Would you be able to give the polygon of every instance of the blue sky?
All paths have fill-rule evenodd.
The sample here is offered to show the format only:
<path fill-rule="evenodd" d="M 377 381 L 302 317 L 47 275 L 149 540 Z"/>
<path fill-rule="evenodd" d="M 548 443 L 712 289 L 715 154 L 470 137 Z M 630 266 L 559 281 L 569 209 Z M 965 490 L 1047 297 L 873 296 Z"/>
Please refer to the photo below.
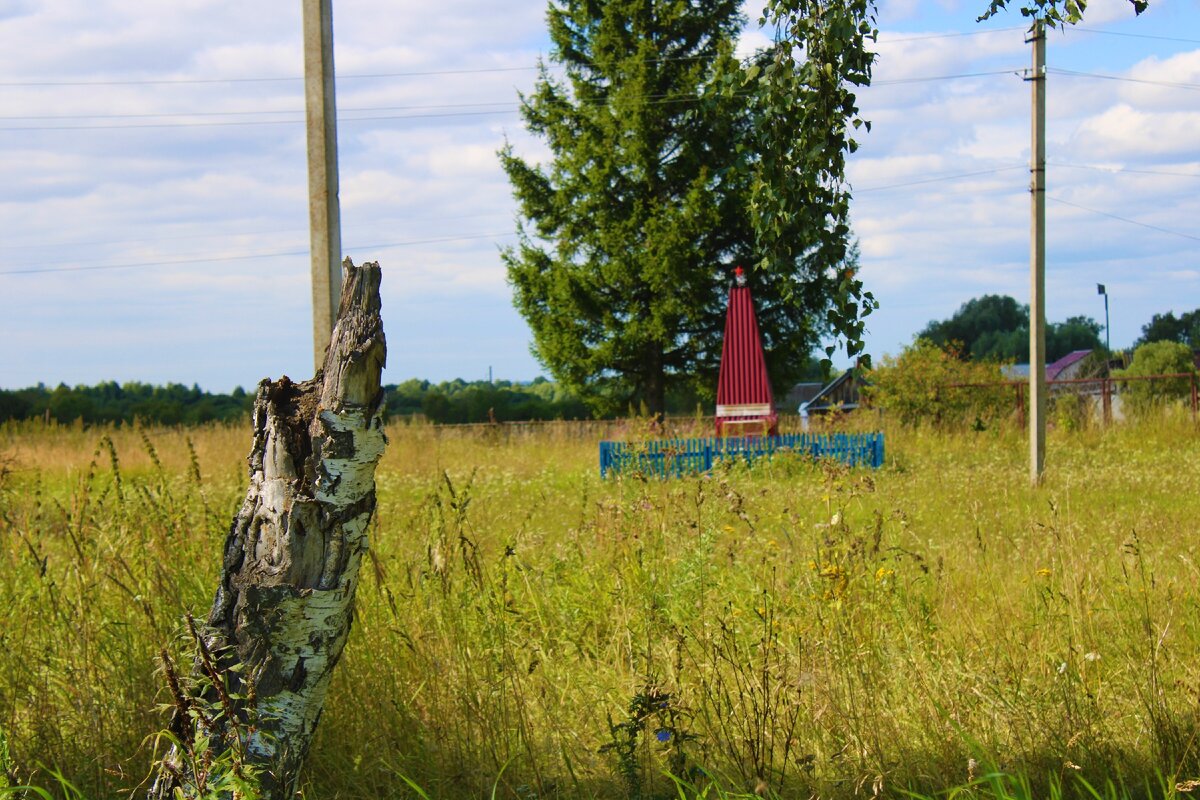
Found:
<path fill-rule="evenodd" d="M 104 381 L 195 382 L 214 391 L 252 385 L 264 376 L 311 374 L 306 195 L 299 5 L 190 0 L 147 7 L 127 0 L 1 1 L 0 217 L 6 235 L 0 243 L 0 387 Z M 523 133 L 516 111 L 516 92 L 532 86 L 535 60 L 546 51 L 543 3 L 396 4 L 372 0 L 335 2 L 343 238 L 348 256 L 383 263 L 385 323 L 390 345 L 387 381 L 487 377 L 531 379 L 542 371 L 529 353 L 529 331 L 512 306 L 497 248 L 512 241 L 514 206 L 494 153 L 507 137 L 529 158 L 545 157 L 543 146 Z M 1029 88 L 1018 73 L 1030 63 L 1019 13 L 975 23 L 984 1 L 881 3 L 880 62 L 860 105 L 874 125 L 848 170 L 854 187 L 853 224 L 862 246 L 862 275 L 883 305 L 868 326 L 871 353 L 897 352 L 923 324 L 986 292 L 1028 298 Z M 1128 2 L 1092 0 L 1084 29 L 1050 35 L 1047 310 L 1051 321 L 1082 313 L 1104 320 L 1096 282 L 1109 287 L 1114 347 L 1130 343 L 1153 313 L 1200 306 L 1200 3 L 1162 0 L 1136 20 Z M 762 35 L 750 29 L 743 46 L 751 49 Z"/>

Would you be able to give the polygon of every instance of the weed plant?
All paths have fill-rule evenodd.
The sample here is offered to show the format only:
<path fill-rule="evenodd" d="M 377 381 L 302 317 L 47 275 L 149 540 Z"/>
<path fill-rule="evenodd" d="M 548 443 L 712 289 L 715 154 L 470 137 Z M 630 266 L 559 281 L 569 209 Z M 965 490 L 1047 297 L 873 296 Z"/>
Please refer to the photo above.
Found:
<path fill-rule="evenodd" d="M 1176 796 L 1200 786 L 1197 533 L 1200 438 L 1191 420 L 1181 415 L 1128 425 L 1051 432 L 1046 484 L 1029 488 L 1025 441 L 1017 431 L 889 430 L 886 467 L 864 472 L 782 455 L 762 465 L 727 464 L 709 475 L 669 480 L 597 477 L 595 437 L 563 423 L 513 437 L 504 430 L 395 426 L 377 477 L 379 504 L 350 642 L 337 671 L 302 785 L 309 798 L 669 798 L 822 797 L 1111 798 Z M 244 493 L 248 432 L 241 426 L 188 429 L 90 428 L 22 423 L 0 426 L 0 794 L 101 798 L 143 791 L 172 699 L 159 654 L 191 664 L 185 615 L 208 612 L 226 529 Z"/>

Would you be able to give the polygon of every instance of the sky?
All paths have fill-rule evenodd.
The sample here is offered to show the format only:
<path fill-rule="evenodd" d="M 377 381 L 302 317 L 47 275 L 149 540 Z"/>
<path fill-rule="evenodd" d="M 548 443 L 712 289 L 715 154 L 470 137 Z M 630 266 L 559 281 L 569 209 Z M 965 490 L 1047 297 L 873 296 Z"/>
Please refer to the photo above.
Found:
<path fill-rule="evenodd" d="M 179 382 L 221 392 L 284 374 L 299 380 L 312 372 L 300 3 L 191 0 L 149 4 L 127 0 L 0 0 L 0 356 L 0 387 L 134 381 Z M 349 257 L 381 262 L 389 359 L 383 380 L 531 379 L 544 372 L 530 352 L 530 330 L 513 307 L 499 248 L 515 242 L 515 205 L 495 152 L 507 141 L 529 159 L 548 157 L 543 144 L 522 130 L 517 94 L 533 87 L 536 62 L 549 54 L 544 2 L 473 0 L 433 3 L 337 0 L 334 17 L 343 248 Z M 1008 294 L 1028 303 L 1030 91 L 1021 73 L 1031 65 L 1024 20 L 1014 10 L 977 24 L 985 0 L 892 0 L 878 3 L 879 55 L 873 85 L 859 96 L 872 127 L 849 164 L 853 228 L 861 247 L 861 277 L 882 305 L 868 320 L 867 347 L 874 356 L 899 352 L 923 326 L 984 293 Z M 1108 287 L 1113 347 L 1130 345 L 1152 314 L 1200 306 L 1200 0 L 1155 0 L 1140 18 L 1124 0 L 1092 0 L 1082 27 L 1049 35 L 1047 122 L 1047 316 L 1051 322 L 1082 314 L 1105 321 L 1097 282 Z M 765 41 L 749 5 L 743 53 Z"/>

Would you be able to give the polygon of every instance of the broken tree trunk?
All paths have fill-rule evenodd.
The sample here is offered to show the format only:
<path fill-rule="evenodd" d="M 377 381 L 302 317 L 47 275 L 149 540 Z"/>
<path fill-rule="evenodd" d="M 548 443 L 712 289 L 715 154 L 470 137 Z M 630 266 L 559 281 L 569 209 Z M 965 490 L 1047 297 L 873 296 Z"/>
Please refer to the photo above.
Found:
<path fill-rule="evenodd" d="M 215 790 L 222 781 L 213 768 L 217 764 L 259 787 L 262 798 L 291 798 L 318 721 L 332 673 L 348 637 L 361 560 L 367 548 L 368 525 L 375 506 L 374 471 L 385 446 L 381 409 L 381 372 L 387 355 L 380 313 L 379 264 L 356 266 L 347 258 L 338 317 L 322 369 L 312 380 L 297 384 L 286 377 L 260 382 L 253 411 L 254 443 L 249 459 L 250 486 L 226 541 L 220 581 L 208 621 L 195 632 L 198 651 L 194 672 L 201 697 L 189 697 L 163 655 L 177 708 L 172 729 L 177 741 L 164 759 L 149 796 L 157 800 L 172 797 L 177 787 L 189 798 Z"/>

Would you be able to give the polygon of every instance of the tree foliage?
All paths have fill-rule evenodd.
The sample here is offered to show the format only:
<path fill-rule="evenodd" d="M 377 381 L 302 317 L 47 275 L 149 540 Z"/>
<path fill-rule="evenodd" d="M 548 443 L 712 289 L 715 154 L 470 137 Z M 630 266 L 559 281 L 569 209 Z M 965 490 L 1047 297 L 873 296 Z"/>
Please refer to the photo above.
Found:
<path fill-rule="evenodd" d="M 771 378 L 779 389 L 789 385 L 803 369 L 820 332 L 825 330 L 834 286 L 855 283 L 848 225 L 827 226 L 824 211 L 785 216 L 765 211 L 763 161 L 773 158 L 760 124 L 770 106 L 764 83 L 747 77 L 786 70 L 760 59 L 747 69 L 732 55 L 743 21 L 733 0 L 680 3 L 663 0 L 557 0 L 548 7 L 552 62 L 563 69 L 559 78 L 544 64 L 534 92 L 522 99 L 527 128 L 546 142 L 552 157 L 543 165 L 524 160 L 508 146 L 500 154 L 520 208 L 520 242 L 503 253 L 517 306 L 532 328 L 534 353 L 560 383 L 586 399 L 598 414 L 645 404 L 651 412 L 663 411 L 668 393 L 686 384 L 704 395 L 713 391 L 721 349 L 725 304 L 733 266 L 758 266 L 748 271 Z M 787 164 L 813 176 L 822 172 L 805 149 L 786 151 Z M 755 235 L 766 226 L 772 231 L 771 256 L 760 260 L 764 239 Z"/>
<path fill-rule="evenodd" d="M 954 346 L 943 347 L 926 338 L 918 338 L 897 356 L 885 356 L 867 375 L 867 384 L 862 391 L 865 402 L 894 416 L 903 424 L 912 426 L 935 425 L 983 424 L 1011 410 L 1013 396 L 1000 383 L 1004 380 L 998 363 L 965 360 Z"/>
<path fill-rule="evenodd" d="M 1083 19 L 1088 0 L 1034 0 L 1020 7 L 1020 12 L 1024 17 L 1040 20 L 1050 27 L 1060 27 L 1065 24 L 1076 24 Z M 1010 4 L 1009 0 L 991 0 L 986 11 L 977 20 L 983 21 L 1006 9 Z M 1141 15 L 1150 5 L 1146 0 L 1129 0 L 1136 14 Z"/>
<path fill-rule="evenodd" d="M 1167 341 L 1183 343 L 1194 349 L 1200 349 L 1200 308 L 1189 312 L 1182 312 L 1178 318 L 1171 312 L 1153 315 L 1149 323 L 1143 326 L 1138 345 L 1159 341 Z"/>
<path fill-rule="evenodd" d="M 988 294 L 967 301 L 948 319 L 929 322 L 918 335 L 944 347 L 956 341 L 962 349 L 962 355 L 978 359 L 993 357 L 999 360 L 1004 360 L 1014 355 L 1011 351 L 1019 341 L 1009 341 L 1009 335 L 1024 332 L 1024 348 L 1028 352 L 1028 308 L 1009 296 Z"/>
<path fill-rule="evenodd" d="M 762 266 L 770 271 L 794 258 L 798 250 L 805 250 L 817 275 L 829 277 L 829 281 L 812 288 L 830 293 L 831 301 L 825 320 L 833 332 L 844 338 L 847 355 L 857 356 L 865 368 L 870 366 L 870 355 L 863 352 L 864 319 L 879 305 L 852 269 L 845 269 L 851 195 L 845 179 L 846 156 L 857 150 L 856 130 L 870 131 L 871 123 L 860 116 L 854 88 L 869 86 L 875 55 L 868 47 L 878 37 L 872 0 L 768 0 L 760 23 L 778 31 L 778 39 L 761 63 L 751 66 L 745 77 L 760 90 L 756 122 L 758 151 L 752 163 L 754 227 Z M 816 237 L 798 240 L 788 231 L 798 219 Z M 835 347 L 828 346 L 825 354 L 832 357 Z"/>
<path fill-rule="evenodd" d="M 1156 341 L 1140 345 L 1135 351 L 1130 367 L 1118 373 L 1118 377 L 1132 377 L 1185 374 L 1194 375 L 1196 371 L 1191 348 L 1186 344 L 1170 341 Z M 1162 380 L 1140 380 L 1127 382 L 1122 388 L 1122 395 L 1130 410 L 1136 413 L 1143 413 L 1167 401 L 1180 399 L 1190 396 L 1192 379 L 1186 377 Z"/>
<path fill-rule="evenodd" d="M 977 360 L 1014 361 L 1027 362 L 1029 351 L 1029 307 L 1019 303 L 1010 296 L 985 295 L 967 301 L 948 319 L 930 322 L 918 335 L 944 347 L 957 342 L 959 355 Z M 1047 360 L 1054 361 L 1076 350 L 1101 348 L 1102 326 L 1088 316 L 1073 316 L 1062 322 L 1048 323 L 1046 327 Z"/>

